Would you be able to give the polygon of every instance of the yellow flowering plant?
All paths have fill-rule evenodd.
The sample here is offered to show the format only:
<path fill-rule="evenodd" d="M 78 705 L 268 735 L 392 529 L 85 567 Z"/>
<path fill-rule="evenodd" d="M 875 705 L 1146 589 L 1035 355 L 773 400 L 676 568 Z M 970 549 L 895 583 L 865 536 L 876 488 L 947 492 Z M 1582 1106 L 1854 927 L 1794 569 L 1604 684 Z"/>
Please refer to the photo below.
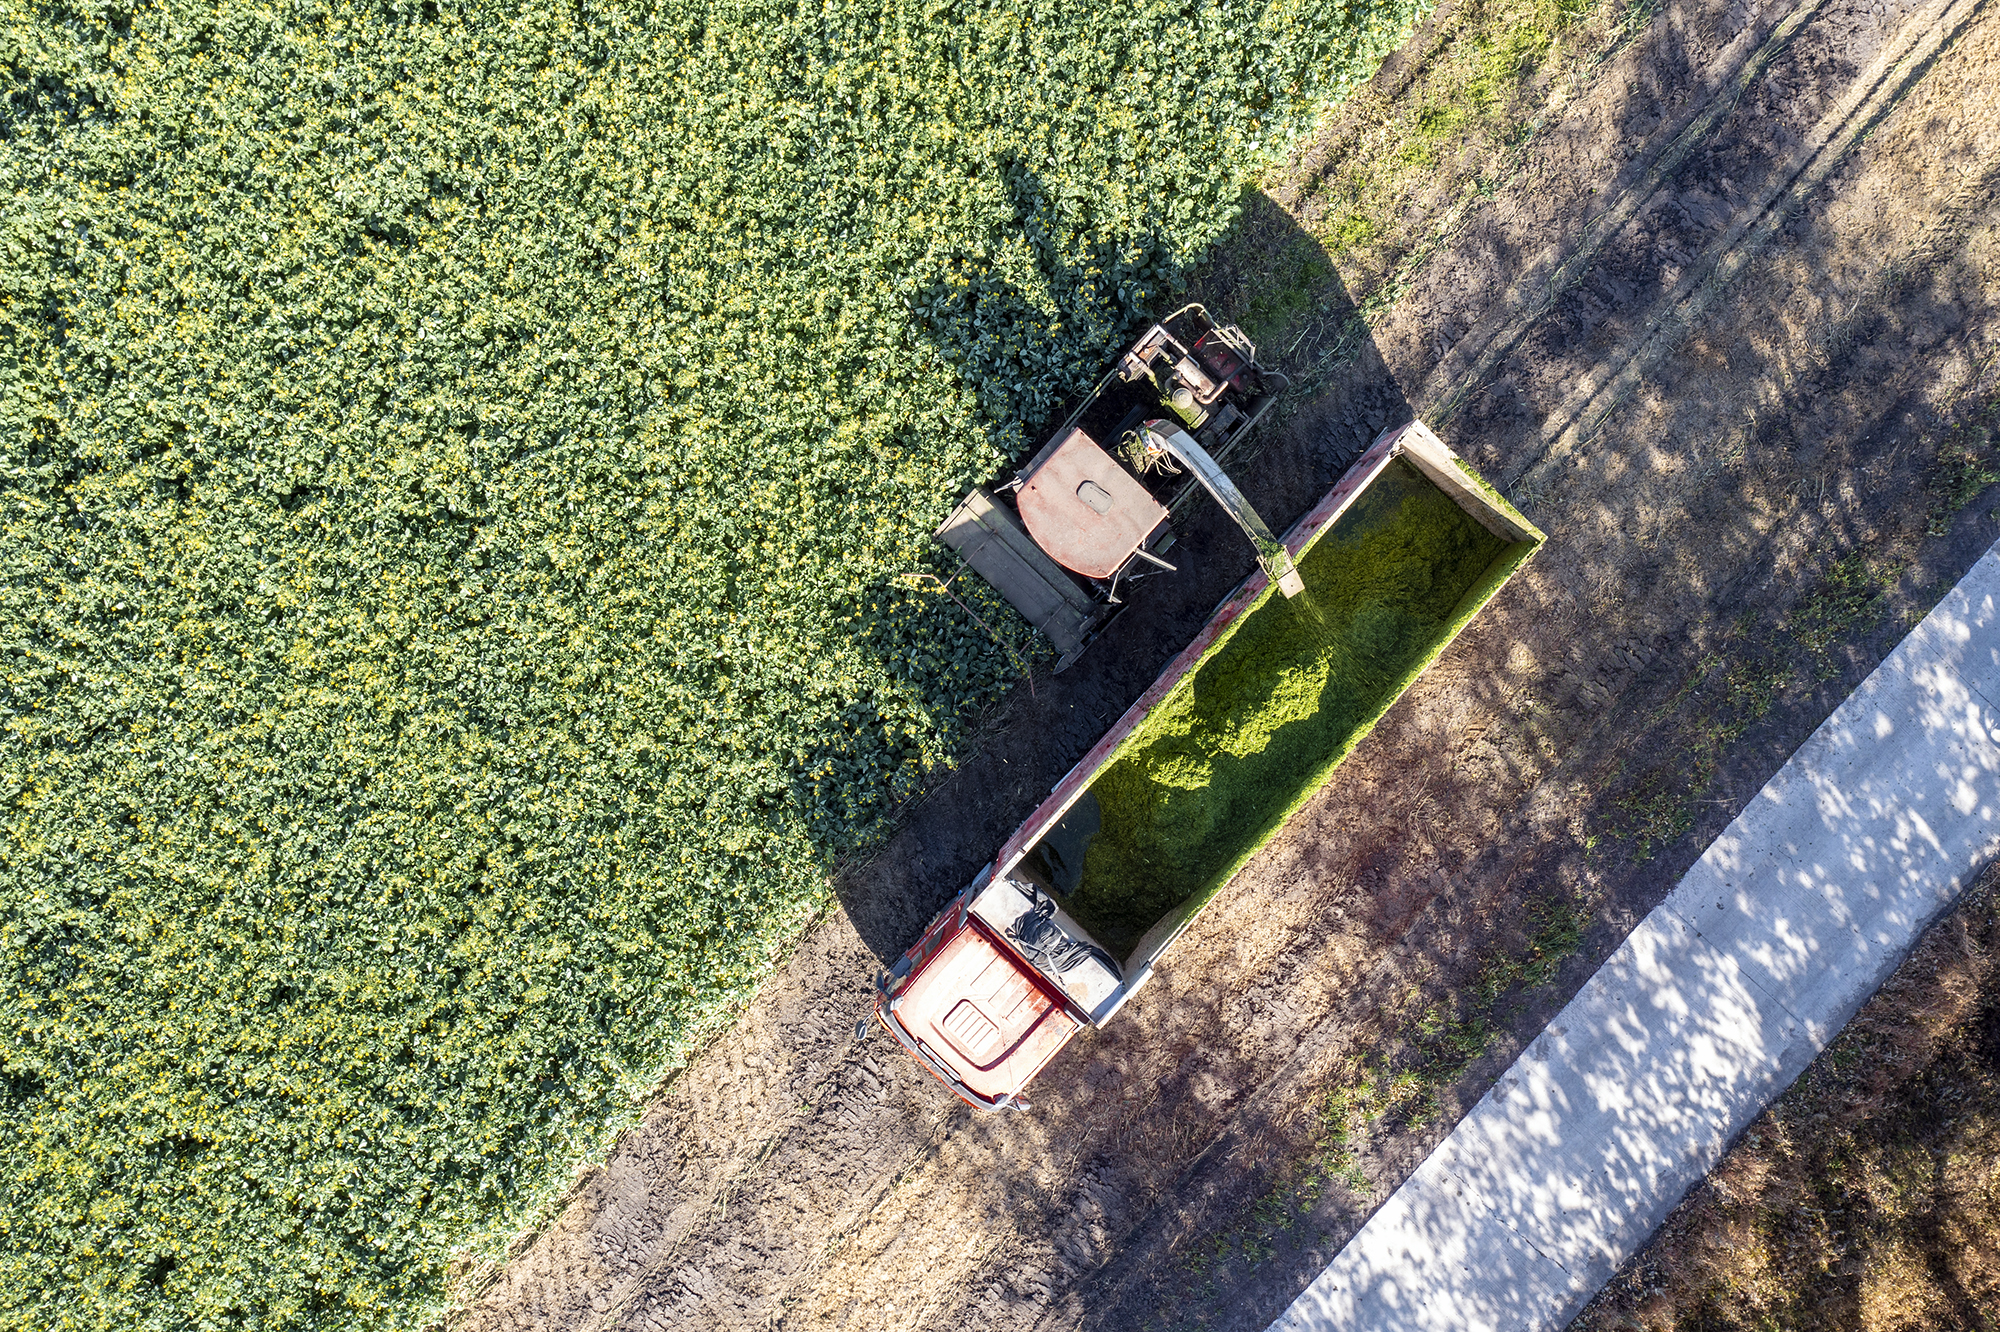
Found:
<path fill-rule="evenodd" d="M 1080 389 L 1231 221 L 1247 171 L 1373 67 L 1413 20 L 1417 0 L 1139 0 L 1130 6 L 933 0 L 532 5 L 446 0 L 0 0 L 8 64 L 0 147 L 0 1324 L 73 1329 L 412 1327 L 436 1311 L 453 1257 L 491 1255 L 635 1114 L 635 1103 L 720 1019 L 825 897 L 828 868 L 879 839 L 896 807 L 1015 672 L 972 614 L 901 573 L 942 568 L 927 534 L 969 484 L 994 476 L 1061 399 Z M 1026 633 L 1000 603 L 959 582 L 979 619 Z"/>

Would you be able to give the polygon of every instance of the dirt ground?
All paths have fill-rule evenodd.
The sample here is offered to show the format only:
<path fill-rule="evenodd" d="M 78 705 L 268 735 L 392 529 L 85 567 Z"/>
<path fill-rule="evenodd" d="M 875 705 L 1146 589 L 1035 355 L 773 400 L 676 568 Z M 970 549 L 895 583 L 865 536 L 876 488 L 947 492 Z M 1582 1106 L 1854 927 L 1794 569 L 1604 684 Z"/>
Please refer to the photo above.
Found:
<path fill-rule="evenodd" d="M 1037 1081 L 1031 1114 L 973 1116 L 879 1033 L 857 1040 L 874 970 L 897 955 L 1146 683 L 1250 562 L 1239 534 L 1199 507 L 1182 524 L 1190 576 L 1158 580 L 1073 671 L 1016 694 L 970 760 L 926 795 L 884 854 L 842 876 L 840 898 L 730 1032 L 669 1087 L 563 1210 L 455 1320 L 462 1328 L 1262 1328 L 1294 1296 L 1861 675 L 2000 532 L 1985 458 L 2000 345 L 2000 6 L 1984 0 L 1715 3 L 1668 3 L 1551 110 L 1507 179 L 1487 182 L 1387 307 L 1329 277 L 1283 363 L 1315 389 L 1242 476 L 1274 527 L 1308 506 L 1377 431 L 1416 412 L 1549 532 L 1549 544 L 1184 938 L 1159 975 L 1107 1030 L 1078 1039 Z M 1425 1034 L 1554 899 L 1587 918 L 1580 945 L 1546 984 L 1515 984 L 1470 1054 L 1440 1066 Z M 1397 1068 L 1433 1071 L 1429 1109 L 1378 1115 L 1328 1145 L 1329 1098 Z M 1234 255 L 1314 226 L 1316 153 L 1250 209 Z M 1376 310 L 1357 356 L 1343 354 L 1356 305 Z"/>

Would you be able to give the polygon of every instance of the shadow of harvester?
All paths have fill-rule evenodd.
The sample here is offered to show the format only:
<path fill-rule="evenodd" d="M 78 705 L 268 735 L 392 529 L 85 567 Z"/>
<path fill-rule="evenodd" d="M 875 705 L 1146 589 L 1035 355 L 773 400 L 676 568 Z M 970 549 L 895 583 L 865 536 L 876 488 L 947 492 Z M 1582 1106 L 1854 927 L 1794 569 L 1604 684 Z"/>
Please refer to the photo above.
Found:
<path fill-rule="evenodd" d="M 1381 430 L 1411 419 L 1409 403 L 1361 328 L 1354 306 L 1324 250 L 1266 195 L 1246 190 L 1235 225 L 1201 262 L 1182 263 L 1150 236 L 1125 237 L 1064 249 L 1057 200 L 1030 169 L 1004 167 L 1024 244 L 1035 262 L 1026 280 L 993 271 L 951 274 L 914 292 L 910 308 L 921 332 L 965 379 L 1010 457 L 1024 461 L 1150 319 L 1198 299 L 1221 320 L 1239 322 L 1254 339 L 1312 320 L 1356 339 L 1339 366 L 1312 374 L 1314 392 L 1294 392 L 1226 466 L 1271 528 L 1281 532 L 1320 497 Z M 883 591 L 908 633 L 919 633 L 927 616 L 977 614 L 1021 656 L 1036 657 L 1033 687 L 1018 686 L 987 719 L 977 744 L 948 776 L 937 774 L 898 811 L 898 827 L 872 859 L 835 880 L 841 904 L 868 948 L 886 965 L 911 944 L 930 917 L 988 861 L 1010 833 L 1193 636 L 1215 604 L 1255 566 L 1251 545 L 1222 512 L 1197 494 L 1174 513 L 1176 573 L 1150 579 L 1076 664 L 1059 676 L 1048 676 L 1049 648 L 946 550 L 937 549 L 936 575 L 966 589 L 966 606 L 948 606 L 932 586 Z M 1283 350 L 1260 345 L 1260 358 L 1285 370 Z M 960 496 L 932 496 L 939 519 Z"/>

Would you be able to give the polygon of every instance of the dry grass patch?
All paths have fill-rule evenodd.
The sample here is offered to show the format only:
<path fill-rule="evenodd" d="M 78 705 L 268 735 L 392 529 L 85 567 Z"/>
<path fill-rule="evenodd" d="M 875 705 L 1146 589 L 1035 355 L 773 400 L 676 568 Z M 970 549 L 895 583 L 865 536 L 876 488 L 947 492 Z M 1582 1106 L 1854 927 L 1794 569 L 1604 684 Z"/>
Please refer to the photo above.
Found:
<path fill-rule="evenodd" d="M 1523 150 L 1545 120 L 1582 90 L 1599 64 L 1651 18 L 1655 7 L 1640 0 L 1467 0 L 1443 9 L 1382 75 L 1338 109 L 1333 125 L 1289 171 L 1276 196 L 1335 263 L 1363 316 L 1392 303 L 1422 263 L 1453 230 L 1471 205 L 1496 193 L 1521 167 Z"/>

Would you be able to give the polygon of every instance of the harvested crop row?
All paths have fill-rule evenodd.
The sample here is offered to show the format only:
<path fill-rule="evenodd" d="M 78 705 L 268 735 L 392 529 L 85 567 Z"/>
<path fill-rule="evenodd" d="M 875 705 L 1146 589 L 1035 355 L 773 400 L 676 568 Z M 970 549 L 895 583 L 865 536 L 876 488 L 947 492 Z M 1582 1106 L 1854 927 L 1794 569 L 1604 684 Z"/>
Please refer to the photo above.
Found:
<path fill-rule="evenodd" d="M 1008 684 L 1007 659 L 965 615 L 896 576 L 929 565 L 927 531 L 965 484 L 990 474 L 1232 218 L 1240 176 L 1283 128 L 1367 74 L 1419 7 L 1407 1 L 1259 5 L 999 6 L 373 4 L 294 2 L 4 11 L 12 80 L 0 113 L 0 752 L 8 831 L 0 846 L 0 1322 L 73 1327 L 410 1326 L 439 1298 L 452 1257 L 490 1254 L 545 1202 L 824 898 L 827 865 L 874 839 L 923 769 L 950 756 L 964 718 Z"/>

